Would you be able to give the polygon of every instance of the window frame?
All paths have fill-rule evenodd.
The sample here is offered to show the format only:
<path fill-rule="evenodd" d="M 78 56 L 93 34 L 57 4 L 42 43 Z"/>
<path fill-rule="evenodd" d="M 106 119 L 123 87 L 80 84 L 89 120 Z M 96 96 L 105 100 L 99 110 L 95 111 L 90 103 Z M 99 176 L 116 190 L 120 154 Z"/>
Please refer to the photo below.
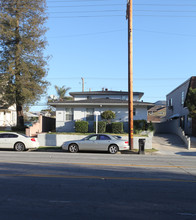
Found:
<path fill-rule="evenodd" d="M 74 117 L 73 108 L 66 108 L 65 111 L 65 121 L 73 121 L 73 115 Z"/>

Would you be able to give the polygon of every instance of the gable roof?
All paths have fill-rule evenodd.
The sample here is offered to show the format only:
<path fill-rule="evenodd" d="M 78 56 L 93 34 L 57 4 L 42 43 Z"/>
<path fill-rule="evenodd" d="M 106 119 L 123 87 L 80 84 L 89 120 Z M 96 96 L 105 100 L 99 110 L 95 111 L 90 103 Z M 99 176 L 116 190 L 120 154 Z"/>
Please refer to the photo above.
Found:
<path fill-rule="evenodd" d="M 189 87 L 188 90 L 190 87 L 190 85 L 192 89 L 193 87 L 191 86 L 195 86 L 196 89 L 196 76 L 193 76 L 191 77 L 187 80 L 178 86 L 169 93 L 168 92 L 167 96 L 171 94 L 172 93 L 185 84 L 189 82 Z"/>
<path fill-rule="evenodd" d="M 154 106 L 147 111 L 151 111 L 156 112 L 162 110 L 166 108 L 166 106 L 160 105 L 156 105 Z"/>

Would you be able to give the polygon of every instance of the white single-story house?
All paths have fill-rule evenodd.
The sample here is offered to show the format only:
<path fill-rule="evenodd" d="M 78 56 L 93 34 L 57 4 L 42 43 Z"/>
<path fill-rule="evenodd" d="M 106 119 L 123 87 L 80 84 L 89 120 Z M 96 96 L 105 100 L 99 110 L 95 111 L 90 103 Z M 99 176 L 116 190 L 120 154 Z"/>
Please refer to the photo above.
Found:
<path fill-rule="evenodd" d="M 73 100 L 62 100 L 64 101 L 58 100 L 47 103 L 56 108 L 56 132 L 71 132 L 75 131 L 74 127 L 75 125 L 75 121 L 80 120 L 84 120 L 89 122 L 89 128 L 93 130 L 93 124 L 96 119 L 96 115 L 100 115 L 98 117 L 99 122 L 101 119 L 101 113 L 107 110 L 115 111 L 116 117 L 113 121 L 118 122 L 123 122 L 125 132 L 128 128 L 128 92 L 124 91 L 108 91 L 107 89 L 100 91 L 78 92 L 71 92 L 70 94 L 73 98 Z M 152 107 L 154 105 L 152 103 L 140 101 L 144 93 L 140 92 L 134 92 L 133 94 L 134 116 L 134 120 L 143 120 L 141 119 L 147 120 L 147 112 L 148 108 Z"/>
<path fill-rule="evenodd" d="M 9 127 L 16 126 L 17 121 L 16 106 L 17 105 L 13 105 L 7 108 L 7 107 L 0 106 L 0 127 Z"/>

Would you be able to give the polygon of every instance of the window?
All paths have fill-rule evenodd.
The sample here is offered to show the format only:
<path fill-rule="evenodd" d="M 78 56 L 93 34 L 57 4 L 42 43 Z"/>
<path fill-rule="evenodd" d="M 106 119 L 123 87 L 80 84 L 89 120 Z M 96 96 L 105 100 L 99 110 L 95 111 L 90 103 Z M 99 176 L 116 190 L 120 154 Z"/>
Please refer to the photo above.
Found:
<path fill-rule="evenodd" d="M 99 140 L 110 140 L 110 138 L 108 136 L 104 135 L 99 135 Z"/>
<path fill-rule="evenodd" d="M 182 93 L 181 102 L 182 106 L 184 103 L 184 91 Z"/>
<path fill-rule="evenodd" d="M 15 134 L 3 133 L 5 134 L 0 134 L 0 138 L 17 138 L 19 136 Z"/>
<path fill-rule="evenodd" d="M 168 99 L 168 109 L 173 111 L 173 107 L 172 98 Z"/>
<path fill-rule="evenodd" d="M 72 121 L 73 119 L 73 108 L 66 108 L 66 121 Z"/>
<path fill-rule="evenodd" d="M 172 104 L 172 99 L 171 97 L 168 101 L 168 106 L 170 106 L 171 108 Z"/>
<path fill-rule="evenodd" d="M 136 108 L 133 108 L 133 116 L 137 115 L 136 114 Z"/>
<path fill-rule="evenodd" d="M 5 134 L 0 134 L 0 138 L 5 138 L 6 137 Z"/>
<path fill-rule="evenodd" d="M 86 111 L 86 121 L 94 121 L 94 109 L 92 108 L 87 108 Z"/>
<path fill-rule="evenodd" d="M 97 135 L 92 135 L 94 136 L 90 136 L 87 140 L 92 140 L 90 141 L 97 140 Z"/>
<path fill-rule="evenodd" d="M 128 100 L 128 97 L 126 96 L 122 96 L 122 100 Z"/>
<path fill-rule="evenodd" d="M 17 138 L 18 136 L 19 135 L 13 134 L 8 134 L 8 138 Z"/>

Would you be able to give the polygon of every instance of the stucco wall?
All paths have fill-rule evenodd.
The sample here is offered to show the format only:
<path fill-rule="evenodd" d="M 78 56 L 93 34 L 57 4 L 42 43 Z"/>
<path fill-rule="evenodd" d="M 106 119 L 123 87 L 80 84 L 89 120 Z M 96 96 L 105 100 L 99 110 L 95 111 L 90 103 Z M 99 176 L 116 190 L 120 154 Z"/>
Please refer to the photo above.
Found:
<path fill-rule="evenodd" d="M 84 135 L 64 135 L 58 134 L 60 135 L 52 134 L 46 134 L 42 133 L 44 134 L 38 134 L 38 140 L 40 144 L 40 146 L 60 146 L 64 143 L 62 142 L 73 140 L 79 140 L 85 137 Z M 145 149 L 152 149 L 152 137 L 134 137 L 133 143 L 134 145 L 134 149 L 138 149 L 139 147 L 139 139 L 146 139 L 145 145 Z M 124 135 L 122 139 L 127 141 L 128 139 L 128 137 Z"/>
<path fill-rule="evenodd" d="M 5 109 L 0 110 L 0 126 L 5 127 L 7 127 L 16 126 L 16 122 L 17 118 L 15 106 L 14 104 L 13 106 L 11 106 L 7 109 L 3 110 Z"/>
<path fill-rule="evenodd" d="M 74 115 L 73 117 L 74 121 L 66 121 L 66 116 L 65 118 L 66 112 L 66 108 L 61 106 L 61 107 L 56 106 L 56 131 L 59 132 L 74 132 L 75 130 L 74 126 L 76 120 L 86 120 L 86 107 L 80 107 L 74 108 Z M 101 113 L 107 110 L 110 110 L 116 113 L 116 118 L 111 122 L 127 122 L 128 120 L 128 111 L 127 107 L 109 107 L 111 106 L 105 107 L 96 107 L 95 109 L 92 105 L 92 108 L 94 108 L 94 114 L 99 114 L 98 119 L 98 121 L 101 121 Z M 136 110 L 136 115 L 134 116 L 134 120 L 143 120 L 141 119 L 147 120 L 147 107 L 142 107 L 138 106 L 133 108 L 137 109 Z M 94 121 L 96 121 L 96 116 L 94 116 Z M 90 124 L 93 125 L 92 121 Z M 90 128 L 92 131 L 92 126 Z"/>
<path fill-rule="evenodd" d="M 187 108 L 186 108 L 182 102 L 182 94 L 184 91 L 184 100 L 185 100 L 189 86 L 190 81 L 188 80 L 185 82 L 167 95 L 166 100 L 167 98 L 167 106 L 166 115 L 166 119 L 171 119 L 169 118 L 176 115 L 177 116 L 183 117 L 184 115 L 184 129 L 187 134 L 190 134 L 191 132 L 191 126 L 188 117 L 189 112 Z M 172 109 L 168 108 L 168 102 L 171 98 L 172 100 Z"/>

